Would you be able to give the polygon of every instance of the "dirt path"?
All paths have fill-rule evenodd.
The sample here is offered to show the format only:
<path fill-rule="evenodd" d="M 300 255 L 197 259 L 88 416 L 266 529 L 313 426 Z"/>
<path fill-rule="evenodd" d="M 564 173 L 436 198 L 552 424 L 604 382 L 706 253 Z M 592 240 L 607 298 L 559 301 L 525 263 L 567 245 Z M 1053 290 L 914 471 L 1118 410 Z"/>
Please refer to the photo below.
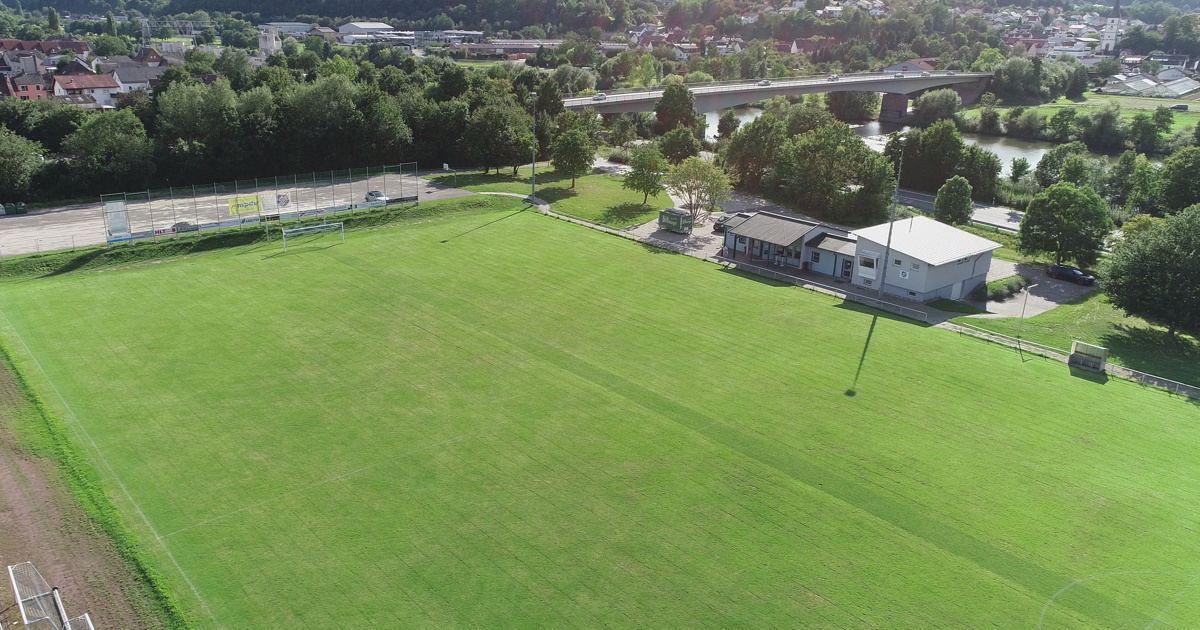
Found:
<path fill-rule="evenodd" d="M 158 628 L 162 625 L 154 616 L 153 607 L 129 567 L 119 555 L 112 543 L 78 507 L 63 482 L 61 473 L 52 461 L 33 456 L 17 444 L 12 426 L 21 413 L 31 413 L 31 407 L 14 383 L 10 374 L 0 364 L 0 561 L 1 569 L 0 621 L 6 626 L 20 623 L 20 615 L 15 607 L 6 569 L 8 565 L 31 561 L 50 585 L 59 587 L 67 613 L 74 617 L 88 611 L 96 628 L 107 630 L 122 628 Z"/>

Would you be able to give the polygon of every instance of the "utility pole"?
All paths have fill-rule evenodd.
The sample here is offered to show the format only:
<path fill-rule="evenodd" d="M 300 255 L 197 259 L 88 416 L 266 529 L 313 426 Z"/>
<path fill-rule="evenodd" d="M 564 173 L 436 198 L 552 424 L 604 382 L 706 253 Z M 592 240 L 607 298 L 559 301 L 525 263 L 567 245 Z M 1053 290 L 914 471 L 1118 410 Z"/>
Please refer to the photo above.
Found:
<path fill-rule="evenodd" d="M 535 203 L 536 195 L 536 171 L 537 151 L 536 120 L 536 104 L 538 93 L 533 91 L 531 95 L 533 98 L 533 118 L 532 129 L 531 154 L 532 158 L 531 167 L 531 187 L 530 204 Z"/>

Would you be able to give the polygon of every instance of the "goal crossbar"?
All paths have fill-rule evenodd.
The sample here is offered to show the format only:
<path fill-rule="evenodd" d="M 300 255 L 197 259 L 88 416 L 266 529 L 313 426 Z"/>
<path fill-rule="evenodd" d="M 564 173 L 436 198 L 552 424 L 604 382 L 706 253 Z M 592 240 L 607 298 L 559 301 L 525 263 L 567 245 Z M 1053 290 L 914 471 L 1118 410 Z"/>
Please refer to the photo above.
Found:
<path fill-rule="evenodd" d="M 304 235 L 334 231 L 338 231 L 341 233 L 342 243 L 345 243 L 344 225 L 341 221 L 334 223 L 327 223 L 291 228 L 287 228 L 282 230 L 284 246 L 284 252 L 287 252 L 287 241 L 289 237 L 295 238 Z"/>
<path fill-rule="evenodd" d="M 29 561 L 7 567 L 14 594 L 23 624 L 30 628 L 50 628 L 54 630 L 95 630 L 90 618 L 87 613 L 72 619 L 68 618 L 57 588 L 52 588 Z"/>

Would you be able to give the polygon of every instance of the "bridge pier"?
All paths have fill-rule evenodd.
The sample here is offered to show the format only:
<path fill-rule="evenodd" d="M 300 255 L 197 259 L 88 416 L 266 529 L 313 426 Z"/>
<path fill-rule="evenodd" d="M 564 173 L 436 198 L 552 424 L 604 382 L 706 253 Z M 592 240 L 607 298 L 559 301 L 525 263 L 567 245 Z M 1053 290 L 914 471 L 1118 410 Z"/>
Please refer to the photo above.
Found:
<path fill-rule="evenodd" d="M 899 122 L 907 116 L 909 99 L 908 95 L 902 94 L 884 93 L 882 99 L 879 117 L 880 122 Z"/>

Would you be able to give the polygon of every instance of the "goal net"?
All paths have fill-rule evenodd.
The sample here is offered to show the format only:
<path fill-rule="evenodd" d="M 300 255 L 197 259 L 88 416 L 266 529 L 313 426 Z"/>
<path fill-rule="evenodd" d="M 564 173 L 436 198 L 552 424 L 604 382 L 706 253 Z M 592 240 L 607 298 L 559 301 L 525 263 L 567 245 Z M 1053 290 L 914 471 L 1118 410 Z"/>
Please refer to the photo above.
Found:
<path fill-rule="evenodd" d="M 284 252 L 287 252 L 288 238 L 293 239 L 308 235 L 321 234 L 337 231 L 341 233 L 341 240 L 344 245 L 345 240 L 343 222 L 337 222 L 335 223 L 328 223 L 292 228 L 283 229 L 282 231 L 284 246 Z"/>
<path fill-rule="evenodd" d="M 30 562 L 7 566 L 13 590 L 22 620 L 26 627 L 35 630 L 95 630 L 87 613 L 72 619 L 68 618 L 57 589 L 51 587 Z"/>

